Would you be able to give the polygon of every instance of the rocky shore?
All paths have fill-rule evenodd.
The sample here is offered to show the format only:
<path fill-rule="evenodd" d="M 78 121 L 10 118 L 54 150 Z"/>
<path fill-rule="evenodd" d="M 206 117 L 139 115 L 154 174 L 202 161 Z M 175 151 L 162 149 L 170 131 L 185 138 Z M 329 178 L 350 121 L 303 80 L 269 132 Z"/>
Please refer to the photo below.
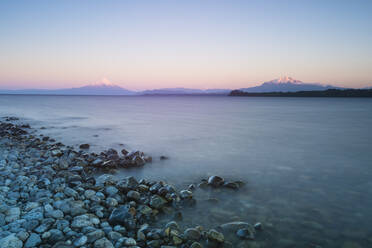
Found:
<path fill-rule="evenodd" d="M 195 248 L 202 247 L 236 247 L 226 238 L 232 236 L 244 240 L 253 240 L 262 227 L 259 222 L 254 225 L 244 222 L 223 223 L 213 229 L 205 229 L 200 226 L 190 227 L 182 230 L 177 222 L 182 218 L 182 209 L 192 207 L 196 202 L 193 196 L 193 189 L 209 187 L 213 188 L 224 187 L 237 190 L 242 186 L 243 182 L 227 182 L 221 177 L 213 176 L 196 185 L 191 185 L 186 189 L 179 190 L 163 181 L 138 180 L 132 176 L 117 181 L 110 173 L 119 168 L 141 167 L 152 161 L 152 158 L 139 151 L 130 152 L 123 149 L 120 153 L 113 149 L 97 154 L 88 152 L 89 144 L 82 144 L 77 151 L 72 147 L 66 146 L 48 137 L 37 135 L 28 124 L 20 124 L 14 117 L 6 117 L 0 124 L 0 248 L 7 247 L 94 247 L 98 248 L 111 247 L 152 247 L 156 248 L 187 247 Z M 171 220 L 160 228 L 157 222 L 161 215 L 169 215 Z"/>

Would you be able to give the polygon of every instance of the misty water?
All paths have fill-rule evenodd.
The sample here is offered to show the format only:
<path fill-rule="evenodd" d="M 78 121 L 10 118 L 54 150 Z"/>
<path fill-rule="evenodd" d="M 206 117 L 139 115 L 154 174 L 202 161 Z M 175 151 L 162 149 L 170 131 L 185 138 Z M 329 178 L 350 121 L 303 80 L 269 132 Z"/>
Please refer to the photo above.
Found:
<path fill-rule="evenodd" d="M 117 177 L 132 175 L 138 178 L 160 179 L 176 185 L 180 190 L 192 183 L 197 183 L 211 175 L 219 175 L 228 180 L 243 180 L 247 185 L 238 191 L 222 190 L 195 190 L 196 208 L 185 209 L 182 225 L 202 225 L 208 229 L 230 221 L 262 222 L 265 230 L 257 235 L 257 241 L 233 241 L 245 247 L 295 247 L 342 247 L 347 248 L 372 247 L 372 99 L 312 98 L 249 98 L 218 96 L 203 97 L 197 96 L 147 96 L 125 97 L 83 96 L 0 96 L 0 116 L 16 116 L 40 130 L 40 134 L 48 135 L 68 145 L 78 146 L 83 143 L 90 143 L 92 151 L 101 151 L 108 148 L 135 150 L 140 150 L 152 156 L 155 160 L 141 169 L 123 170 L 118 172 Z M 169 160 L 160 161 L 160 155 L 169 156 Z M 208 201 L 215 197 L 218 201 Z"/>

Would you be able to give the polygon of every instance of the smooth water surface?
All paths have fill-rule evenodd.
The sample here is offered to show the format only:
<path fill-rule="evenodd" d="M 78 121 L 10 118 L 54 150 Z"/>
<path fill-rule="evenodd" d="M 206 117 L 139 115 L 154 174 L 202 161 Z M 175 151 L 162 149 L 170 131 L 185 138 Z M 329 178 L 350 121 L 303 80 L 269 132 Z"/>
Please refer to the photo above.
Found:
<path fill-rule="evenodd" d="M 257 235 L 257 241 L 236 242 L 243 247 L 314 247 L 340 247 L 347 248 L 372 247 L 372 99 L 314 98 L 249 98 L 218 96 L 147 96 L 125 97 L 90 96 L 9 96 L 1 95 L 0 100 L 0 115 L 21 117 L 35 128 L 46 127 L 39 131 L 69 145 L 77 146 L 82 143 L 91 143 L 92 150 L 99 151 L 112 147 L 142 150 L 155 158 L 154 162 L 141 169 L 120 171 L 119 176 L 134 175 L 139 178 L 161 179 L 177 185 L 181 188 L 214 174 L 220 175 L 229 180 L 243 180 L 248 184 L 240 191 L 195 191 L 198 202 L 196 208 L 185 210 L 184 225 L 201 225 L 210 228 L 229 221 L 237 220 L 263 223 L 265 230 Z M 169 156 L 170 160 L 162 161 L 156 159 L 161 155 Z M 207 201 L 211 198 L 219 199 L 218 203 Z"/>

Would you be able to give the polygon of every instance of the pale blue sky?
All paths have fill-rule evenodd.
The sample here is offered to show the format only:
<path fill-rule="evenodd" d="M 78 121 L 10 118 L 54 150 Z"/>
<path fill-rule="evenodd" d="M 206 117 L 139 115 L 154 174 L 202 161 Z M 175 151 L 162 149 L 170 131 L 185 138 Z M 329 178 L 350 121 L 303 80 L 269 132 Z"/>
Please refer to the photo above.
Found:
<path fill-rule="evenodd" d="M 250 86 L 285 75 L 307 82 L 318 82 L 353 87 L 361 87 L 372 84 L 372 1 L 319 1 L 315 0 L 235 1 L 41 1 L 4 1 L 0 1 L 0 88 L 57 88 L 79 86 L 97 81 L 104 77 L 119 85 L 131 89 L 170 87 L 213 88 L 237 88 Z"/>

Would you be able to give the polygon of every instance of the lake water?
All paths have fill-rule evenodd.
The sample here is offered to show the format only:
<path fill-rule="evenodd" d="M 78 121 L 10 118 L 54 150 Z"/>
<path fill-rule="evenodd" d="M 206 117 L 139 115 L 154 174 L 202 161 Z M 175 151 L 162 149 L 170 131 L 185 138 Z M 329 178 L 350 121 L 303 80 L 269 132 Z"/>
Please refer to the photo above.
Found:
<path fill-rule="evenodd" d="M 134 175 L 139 178 L 162 179 L 181 188 L 212 175 L 220 175 L 229 180 L 244 180 L 247 184 L 241 191 L 204 191 L 199 189 L 194 193 L 198 201 L 196 208 L 186 209 L 182 225 L 201 225 L 211 228 L 226 222 L 237 220 L 263 223 L 265 231 L 257 234 L 257 241 L 235 241 L 235 247 L 329 247 L 353 248 L 372 247 L 372 99 L 312 98 L 247 98 L 220 96 L 146 96 L 124 97 L 88 96 L 4 96 L 0 97 L 0 116 L 19 116 L 36 128 L 46 127 L 39 131 L 69 145 L 77 146 L 82 143 L 91 143 L 91 150 L 100 151 L 111 147 L 116 148 L 139 149 L 154 157 L 154 162 L 141 169 L 119 171 L 118 176 Z M 169 156 L 169 160 L 161 161 L 157 158 L 161 155 Z M 209 198 L 218 198 L 218 203 L 208 201 Z"/>

